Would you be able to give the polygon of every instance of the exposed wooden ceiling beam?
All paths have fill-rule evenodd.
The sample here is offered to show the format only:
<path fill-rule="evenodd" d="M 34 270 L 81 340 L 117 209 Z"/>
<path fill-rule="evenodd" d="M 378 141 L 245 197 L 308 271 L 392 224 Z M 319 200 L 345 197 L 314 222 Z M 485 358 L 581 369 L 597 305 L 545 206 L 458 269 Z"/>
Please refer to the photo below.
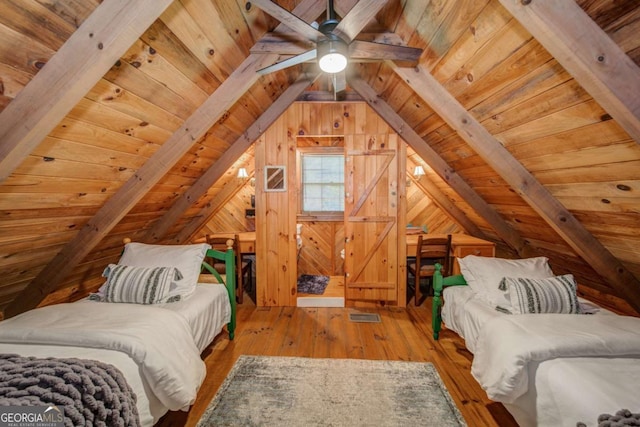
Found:
<path fill-rule="evenodd" d="M 333 33 L 348 43 L 355 39 L 360 32 L 376 15 L 379 11 L 387 2 L 387 0 L 360 0 L 348 12 L 333 31 Z"/>
<path fill-rule="evenodd" d="M 487 240 L 487 237 L 478 226 L 441 191 L 428 177 L 416 177 L 411 174 L 412 167 L 408 167 L 407 172 L 408 178 L 424 193 L 451 219 L 464 228 L 466 232 L 476 237 Z"/>
<path fill-rule="evenodd" d="M 0 114 L 0 181 L 6 179 L 83 97 L 104 75 L 120 57 L 162 13 L 173 0 L 112 0 L 101 3 L 47 63 Z"/>
<path fill-rule="evenodd" d="M 237 160 L 270 125 L 275 122 L 280 115 L 318 78 L 319 73 L 300 75 L 296 82 L 290 85 L 282 94 L 225 152 L 194 184 L 181 195 L 167 212 L 149 231 L 144 240 L 150 243 L 155 243 L 161 240 L 170 228 L 192 204 L 196 202 Z M 186 241 L 193 234 L 192 230 L 197 231 L 211 216 L 206 212 L 217 207 L 212 207 L 203 209 L 199 217 L 205 218 L 201 221 L 193 220 L 185 229 L 181 236 L 187 235 L 184 239 L 178 237 L 179 243 Z"/>
<path fill-rule="evenodd" d="M 335 0 L 334 3 L 334 7 L 337 14 L 342 17 L 346 16 L 351 9 L 356 5 L 358 0 Z"/>
<path fill-rule="evenodd" d="M 37 306 L 49 292 L 56 289 L 58 285 L 137 203 L 171 168 L 188 150 L 196 140 L 200 138 L 259 78 L 257 70 L 275 61 L 277 55 L 250 55 L 153 155 L 100 209 L 77 234 L 22 291 L 4 311 L 5 318 L 11 317 Z M 326 7 L 313 0 L 304 0 L 295 8 L 294 13 L 304 19 L 315 19 Z M 130 29 L 117 27 L 126 32 Z M 284 28 L 280 24 L 277 29 Z"/>
<path fill-rule="evenodd" d="M 631 59 L 580 7 L 574 0 L 527 1 L 500 0 L 501 4 L 526 28 L 582 86 L 620 125 L 640 145 L 640 76 L 640 68 Z"/>
<path fill-rule="evenodd" d="M 304 20 L 275 3 L 270 0 L 252 0 L 252 3 L 274 18 L 279 21 L 287 27 L 297 32 L 310 40 L 315 41 L 321 40 L 325 37 L 323 33 L 319 31 Z"/>
<path fill-rule="evenodd" d="M 633 307 L 640 312 L 640 281 L 616 259 L 547 189 L 495 138 L 425 69 L 421 66 L 410 68 L 399 67 L 389 62 L 397 74 L 453 129 L 477 152 L 479 156 L 503 178 L 582 258 L 594 268 L 613 289 L 618 289 Z"/>
<path fill-rule="evenodd" d="M 526 257 L 531 255 L 533 251 L 513 228 L 479 195 L 448 165 L 446 161 L 421 138 L 385 101 L 380 98 L 373 88 L 360 78 L 350 76 L 349 85 L 364 98 L 367 103 L 373 108 L 428 165 L 482 217 L 492 226 L 500 238 L 521 256 Z"/>
<path fill-rule="evenodd" d="M 221 85 L 147 161 L 100 209 L 77 234 L 48 264 L 21 293 L 5 311 L 5 317 L 10 317 L 34 307 L 68 275 L 75 267 L 145 195 L 213 124 L 258 80 L 257 70 L 274 59 L 268 55 L 255 55 L 247 58 Z"/>
<path fill-rule="evenodd" d="M 223 189 L 215 196 L 207 206 L 200 211 L 198 215 L 194 217 L 187 223 L 173 239 L 176 244 L 189 243 L 198 231 L 213 217 L 244 187 L 245 181 L 236 180 L 236 183 L 227 183 Z M 255 171 L 253 165 L 247 166 L 248 179 L 255 178 Z"/>

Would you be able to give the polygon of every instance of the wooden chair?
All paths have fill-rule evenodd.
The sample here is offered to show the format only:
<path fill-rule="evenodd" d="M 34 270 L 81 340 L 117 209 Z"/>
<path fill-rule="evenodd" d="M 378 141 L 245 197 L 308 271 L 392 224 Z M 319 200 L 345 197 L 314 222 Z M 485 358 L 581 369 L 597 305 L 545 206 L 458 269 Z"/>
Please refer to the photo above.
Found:
<path fill-rule="evenodd" d="M 407 265 L 407 276 L 412 275 L 414 278 L 414 291 L 415 305 L 420 306 L 430 291 L 428 287 L 426 294 L 422 298 L 420 287 L 421 283 L 421 279 L 426 278 L 431 286 L 430 281 L 434 274 L 435 270 L 435 264 L 438 263 L 442 265 L 441 273 L 445 276 L 450 275 L 452 267 L 451 252 L 451 234 L 444 238 L 429 237 L 428 235 L 420 235 L 418 238 L 415 261 L 410 260 Z"/>
<path fill-rule="evenodd" d="M 245 281 L 245 275 L 247 285 L 250 289 L 253 286 L 252 281 L 252 264 L 251 260 L 243 260 L 241 252 L 239 250 L 239 236 L 235 234 L 234 239 L 232 239 L 225 237 L 217 237 L 209 235 L 206 235 L 207 243 L 211 245 L 214 250 L 225 251 L 228 247 L 228 241 L 232 240 L 232 248 L 236 258 L 235 266 L 236 270 L 235 274 L 236 280 L 236 294 L 237 302 L 241 304 L 243 301 L 243 292 Z M 214 260 L 213 261 L 212 267 L 220 274 L 227 274 L 225 264 Z"/>

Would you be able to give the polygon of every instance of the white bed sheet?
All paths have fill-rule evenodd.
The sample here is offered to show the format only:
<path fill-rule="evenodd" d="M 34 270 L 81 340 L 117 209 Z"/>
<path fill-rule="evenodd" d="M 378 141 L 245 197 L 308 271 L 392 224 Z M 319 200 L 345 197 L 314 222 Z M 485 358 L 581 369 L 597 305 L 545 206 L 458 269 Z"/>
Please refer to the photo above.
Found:
<path fill-rule="evenodd" d="M 490 307 L 484 302 L 476 297 L 475 293 L 469 286 L 452 286 L 444 289 L 443 294 L 443 298 L 445 302 L 442 308 L 442 318 L 447 328 L 453 330 L 465 340 L 465 344 L 468 350 L 475 354 L 476 344 L 482 325 L 492 318 L 503 315 L 505 315 Z"/>
<path fill-rule="evenodd" d="M 195 342 L 201 353 L 221 331 L 224 326 L 230 321 L 231 315 L 231 306 L 229 302 L 228 292 L 225 286 L 221 284 L 199 283 L 194 293 L 186 300 L 173 303 L 163 304 L 163 306 L 177 312 L 185 317 L 191 328 Z"/>
<path fill-rule="evenodd" d="M 476 296 L 475 292 L 468 286 L 450 286 L 443 289 L 443 298 L 444 302 L 441 313 L 444 324 L 447 328 L 453 330 L 465 340 L 465 345 L 470 352 L 475 353 L 477 340 L 483 325 L 492 318 L 508 315 L 498 311 L 491 307 L 485 302 Z M 615 315 L 615 313 L 600 307 L 599 310 L 595 315 Z M 579 297 L 580 304 L 586 304 L 591 307 L 597 307 L 594 303 Z"/>
<path fill-rule="evenodd" d="M 68 346 L 0 343 L 0 352 L 18 354 L 24 356 L 66 358 L 70 357 L 97 360 L 116 366 L 124 375 L 137 397 L 137 404 L 140 420 L 142 426 L 152 426 L 168 411 L 151 390 L 150 386 L 144 379 L 136 362 L 123 352 L 113 350 Z M 180 314 L 186 319 L 192 332 L 194 341 L 197 347 L 201 352 L 205 348 L 230 320 L 231 309 L 226 288 L 219 284 L 198 284 L 194 293 L 188 299 L 174 303 L 163 304 L 164 307 Z M 92 301 L 82 300 L 75 304 L 97 304 Z"/>
<path fill-rule="evenodd" d="M 536 379 L 527 392 L 512 403 L 504 405 L 513 415 L 521 427 L 545 426 L 562 427 L 575 427 L 578 421 L 583 422 L 588 427 L 598 427 L 597 416 L 606 413 L 613 414 L 620 409 L 628 409 L 634 412 L 640 412 L 640 394 L 637 389 L 640 382 L 640 358 L 588 358 L 559 358 L 533 364 L 529 368 L 529 376 Z"/>
<path fill-rule="evenodd" d="M 182 315 L 187 321 L 191 329 L 194 340 L 201 353 L 229 321 L 231 316 L 231 307 L 229 303 L 228 292 L 225 286 L 221 284 L 199 283 L 194 292 L 189 298 L 177 302 L 160 304 L 157 306 L 169 309 Z M 95 302 L 87 300 L 81 300 L 76 303 L 95 303 Z"/>
<path fill-rule="evenodd" d="M 521 427 L 574 427 L 578 421 L 584 422 L 588 427 L 597 426 L 597 417 L 604 413 L 615 413 L 618 409 L 626 408 L 636 412 L 640 411 L 640 394 L 637 389 L 640 379 L 640 359 L 629 357 L 607 358 L 573 357 L 571 358 L 557 358 L 529 365 L 529 376 L 535 380 L 527 392 L 512 403 L 505 405 Z M 442 319 L 446 327 L 454 331 L 464 339 L 466 347 L 475 354 L 479 335 L 483 325 L 493 318 L 507 315 L 497 311 L 476 297 L 475 293 L 468 286 L 454 286 L 443 289 Z M 616 315 L 605 309 L 601 309 L 596 315 Z M 586 300 L 579 298 L 581 303 L 590 303 Z"/>

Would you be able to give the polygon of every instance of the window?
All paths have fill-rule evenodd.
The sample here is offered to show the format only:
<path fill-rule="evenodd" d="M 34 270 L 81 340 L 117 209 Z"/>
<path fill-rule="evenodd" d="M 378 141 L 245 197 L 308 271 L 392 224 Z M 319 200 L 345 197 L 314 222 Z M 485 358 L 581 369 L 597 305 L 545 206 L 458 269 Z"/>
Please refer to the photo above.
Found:
<path fill-rule="evenodd" d="M 301 158 L 301 212 L 306 213 L 318 212 L 327 213 L 340 213 L 344 211 L 344 154 L 310 153 L 302 153 Z"/>

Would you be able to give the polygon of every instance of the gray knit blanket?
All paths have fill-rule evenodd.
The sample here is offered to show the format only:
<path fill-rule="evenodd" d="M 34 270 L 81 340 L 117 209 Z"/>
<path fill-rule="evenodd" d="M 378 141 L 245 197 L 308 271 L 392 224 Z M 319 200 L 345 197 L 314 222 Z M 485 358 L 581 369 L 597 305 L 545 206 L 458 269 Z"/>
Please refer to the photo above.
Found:
<path fill-rule="evenodd" d="M 622 409 L 617 411 L 615 415 L 607 414 L 601 414 L 598 418 L 598 427 L 617 427 L 636 426 L 640 426 L 640 413 L 633 413 L 627 409 Z M 578 422 L 576 427 L 586 427 L 586 424 L 582 422 Z"/>
<path fill-rule="evenodd" d="M 0 406 L 16 405 L 23 406 L 42 406 L 55 405 L 60 408 L 64 408 L 65 426 L 140 426 L 136 402 L 136 396 L 120 371 L 112 365 L 98 361 L 69 358 L 64 359 L 25 357 L 13 354 L 0 354 Z"/>

